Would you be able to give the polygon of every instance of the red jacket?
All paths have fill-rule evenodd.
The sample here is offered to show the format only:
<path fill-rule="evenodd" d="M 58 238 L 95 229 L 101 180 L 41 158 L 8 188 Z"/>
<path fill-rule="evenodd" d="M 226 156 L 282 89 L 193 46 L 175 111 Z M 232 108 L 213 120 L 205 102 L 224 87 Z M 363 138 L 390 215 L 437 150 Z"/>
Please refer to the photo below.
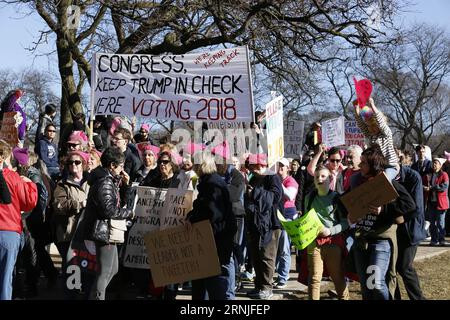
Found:
<path fill-rule="evenodd" d="M 436 193 L 437 200 L 436 207 L 437 210 L 445 210 L 449 209 L 449 200 L 447 195 L 448 193 L 449 181 L 449 177 L 446 172 L 445 172 L 441 170 L 434 183 L 434 185 L 431 180 L 430 183 L 430 193 L 429 198 L 431 202 L 432 197 L 432 193 Z"/>
<path fill-rule="evenodd" d="M 13 231 L 21 234 L 23 228 L 21 216 L 21 211 L 27 212 L 32 210 L 37 205 L 37 186 L 32 182 L 24 182 L 16 172 L 8 169 L 3 169 L 3 174 L 11 195 L 11 203 L 7 205 L 5 204 L 0 204 L 0 231 Z"/>

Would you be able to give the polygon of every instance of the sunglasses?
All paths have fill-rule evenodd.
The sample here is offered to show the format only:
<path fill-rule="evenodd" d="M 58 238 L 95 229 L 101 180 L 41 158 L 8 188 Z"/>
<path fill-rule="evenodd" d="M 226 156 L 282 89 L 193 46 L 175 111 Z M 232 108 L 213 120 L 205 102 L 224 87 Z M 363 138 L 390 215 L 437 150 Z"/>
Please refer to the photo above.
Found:
<path fill-rule="evenodd" d="M 74 164 L 78 166 L 79 165 L 83 162 L 79 160 L 70 160 L 68 161 L 67 162 L 68 165 L 72 165 Z"/>
<path fill-rule="evenodd" d="M 338 163 L 342 161 L 342 159 L 329 159 L 329 161 L 334 163 Z"/>
<path fill-rule="evenodd" d="M 169 160 L 159 160 L 158 163 L 158 165 L 164 164 L 165 165 L 169 164 L 171 161 Z"/>

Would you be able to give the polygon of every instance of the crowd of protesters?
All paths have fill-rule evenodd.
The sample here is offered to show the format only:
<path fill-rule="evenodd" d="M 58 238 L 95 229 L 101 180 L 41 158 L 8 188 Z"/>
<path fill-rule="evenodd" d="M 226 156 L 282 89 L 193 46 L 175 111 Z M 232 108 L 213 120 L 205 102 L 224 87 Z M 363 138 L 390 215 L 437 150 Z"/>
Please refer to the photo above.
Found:
<path fill-rule="evenodd" d="M 126 232 L 133 223 L 134 211 L 128 200 L 132 183 L 161 189 L 178 188 L 195 191 L 196 198 L 186 220 L 186 226 L 202 220 L 210 220 L 221 268 L 221 274 L 208 278 L 191 281 L 192 299 L 233 300 L 243 280 L 253 279 L 254 289 L 247 293 L 250 298 L 271 299 L 274 289 L 284 289 L 289 279 L 292 249 L 289 237 L 277 217 L 278 211 L 287 220 L 295 220 L 314 208 L 324 227 L 313 242 L 305 250 L 296 252 L 297 271 L 307 274 L 306 280 L 310 299 L 320 299 L 320 286 L 323 275 L 328 274 L 333 282 L 339 299 L 349 299 L 348 274 L 353 272 L 360 281 L 363 299 L 401 299 L 396 274 L 402 276 L 409 299 L 424 299 L 413 263 L 418 245 L 429 236 L 431 245 L 445 245 L 445 213 L 449 206 L 448 195 L 450 156 L 426 158 L 425 146 L 418 144 L 416 160 L 399 150 L 394 149 L 392 134 L 384 116 L 370 98 L 369 105 L 374 113 L 368 121 L 359 116 L 359 107 L 355 105 L 355 120 L 369 143 L 364 149 L 359 146 L 329 148 L 307 135 L 303 152 L 298 159 L 281 158 L 273 169 L 268 167 L 267 155 L 261 152 L 243 155 L 230 155 L 226 144 L 212 148 L 212 154 L 203 153 L 205 145 L 188 144 L 179 150 L 171 143 L 157 144 L 151 137 L 151 127 L 144 123 L 138 130 L 125 118 L 115 118 L 111 121 L 101 115 L 95 118 L 92 140 L 83 114 L 76 114 L 72 125 L 59 131 L 54 121 L 58 108 L 52 104 L 47 105 L 39 120 L 34 151 L 27 147 L 13 147 L 0 139 L 0 299 L 39 297 L 38 282 L 42 271 L 50 289 L 57 290 L 56 282 L 62 278 L 65 299 L 76 298 L 66 286 L 68 250 L 83 220 L 82 239 L 94 241 L 98 269 L 95 275 L 83 279 L 82 298 L 104 300 L 114 276 L 120 277 L 119 287 L 128 281 L 147 294 L 159 299 L 175 299 L 179 284 L 154 288 L 150 271 L 123 270 L 122 258 Z M 399 195 L 395 201 L 380 207 L 369 206 L 365 217 L 358 221 L 349 221 L 340 197 L 384 172 Z M 62 258 L 61 276 L 54 266 L 46 247 L 51 243 L 55 244 Z M 6 99 L 2 112 L 16 110 L 22 93 L 14 90 Z M 264 136 L 263 119 L 259 117 L 259 122 L 252 124 L 260 136 Z M 376 268 L 374 287 L 366 279 L 372 274 L 371 266 Z M 3 109 L 8 100 L 16 109 Z M 200 163 L 195 163 L 194 155 L 202 154 Z M 19 131 L 19 140 L 23 142 L 26 134 Z M 310 130 L 320 130 L 320 125 L 315 123 Z"/>

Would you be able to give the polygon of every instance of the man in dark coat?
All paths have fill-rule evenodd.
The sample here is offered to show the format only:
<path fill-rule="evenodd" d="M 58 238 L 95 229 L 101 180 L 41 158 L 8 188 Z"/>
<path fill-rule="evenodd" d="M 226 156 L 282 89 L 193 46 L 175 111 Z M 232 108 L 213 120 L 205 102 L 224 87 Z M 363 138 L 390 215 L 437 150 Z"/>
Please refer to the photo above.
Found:
<path fill-rule="evenodd" d="M 410 215 L 404 217 L 405 222 L 398 225 L 397 232 L 398 255 L 396 267 L 403 280 L 406 290 L 410 300 L 421 300 L 425 299 L 422 293 L 418 276 L 413 266 L 413 262 L 417 251 L 417 248 L 421 241 L 425 239 L 426 233 L 424 226 L 425 222 L 423 195 L 422 180 L 418 172 L 405 166 L 401 166 L 397 180 L 410 194 L 414 200 L 416 205 L 416 210 Z M 395 299 L 400 300 L 401 298 L 398 282 L 395 294 Z"/>
<path fill-rule="evenodd" d="M 282 200 L 283 194 L 282 183 L 279 176 L 267 170 L 267 162 L 265 154 L 249 155 L 248 164 L 251 175 L 244 198 L 244 202 L 249 233 L 249 247 L 255 272 L 255 289 L 247 294 L 251 297 L 265 300 L 269 299 L 273 296 L 272 289 L 272 284 L 279 239 L 281 234 L 281 225 L 277 217 L 277 209 L 283 214 L 283 205 Z"/>

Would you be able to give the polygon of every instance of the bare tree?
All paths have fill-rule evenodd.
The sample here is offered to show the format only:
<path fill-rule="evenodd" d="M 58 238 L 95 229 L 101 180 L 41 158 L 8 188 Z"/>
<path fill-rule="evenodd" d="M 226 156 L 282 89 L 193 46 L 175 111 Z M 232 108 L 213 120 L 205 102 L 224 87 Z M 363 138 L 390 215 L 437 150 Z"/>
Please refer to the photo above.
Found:
<path fill-rule="evenodd" d="M 53 103 L 58 104 L 59 99 L 51 89 L 51 83 L 54 79 L 49 74 L 34 70 L 23 70 L 19 72 L 15 72 L 5 69 L 7 70 L 0 70 L 0 99 L 4 97 L 10 90 L 19 89 L 23 90 L 24 94 L 20 101 L 20 103 L 27 115 L 27 129 L 29 133 L 26 137 L 29 139 L 28 143 L 32 142 L 39 118 L 39 114 L 44 111 L 44 106 L 48 103 Z"/>
<path fill-rule="evenodd" d="M 277 73 L 283 81 L 304 84 L 300 78 L 292 75 L 304 74 L 304 70 L 311 71 L 311 65 L 341 58 L 338 54 L 325 49 L 338 39 L 342 45 L 363 49 L 390 42 L 383 30 L 393 28 L 392 19 L 405 2 L 397 0 L 358 0 L 318 1 L 278 0 L 238 1 L 230 0 L 216 1 L 212 0 L 104 1 L 61 0 L 57 1 L 29 0 L 3 0 L 2 3 L 15 4 L 38 12 L 48 28 L 40 31 L 34 50 L 42 41 L 55 40 L 59 71 L 61 78 L 61 123 L 67 124 L 72 122 L 72 115 L 82 111 L 81 87 L 85 80 L 90 81 L 92 53 L 100 50 L 119 53 L 142 53 L 156 55 L 167 53 L 180 54 L 221 45 L 248 45 L 252 51 L 253 63 L 262 64 L 270 73 Z M 72 5 L 79 6 L 81 27 L 74 28 L 70 9 Z M 379 14 L 378 24 L 372 23 L 374 7 Z"/>
<path fill-rule="evenodd" d="M 432 135 L 436 133 L 436 129 L 444 124 L 448 126 L 450 117 L 449 104 L 449 92 L 448 83 L 450 72 L 450 36 L 443 30 L 425 25 L 415 25 L 409 32 L 405 34 L 402 42 L 395 46 L 388 46 L 382 50 L 374 52 L 364 59 L 360 71 L 377 84 L 376 96 L 379 104 L 384 110 L 400 138 L 401 148 L 405 148 L 407 144 L 418 143 L 427 143 Z"/>

